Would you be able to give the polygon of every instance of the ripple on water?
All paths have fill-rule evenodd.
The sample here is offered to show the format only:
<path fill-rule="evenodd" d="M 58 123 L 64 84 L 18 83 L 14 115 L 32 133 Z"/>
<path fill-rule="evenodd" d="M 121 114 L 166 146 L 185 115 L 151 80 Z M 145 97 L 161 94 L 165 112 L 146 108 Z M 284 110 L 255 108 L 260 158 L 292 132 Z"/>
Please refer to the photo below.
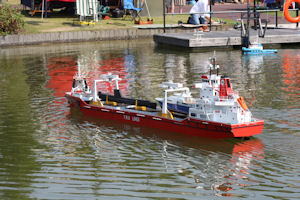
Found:
<path fill-rule="evenodd" d="M 76 71 L 78 62 L 91 77 L 91 80 L 106 72 L 118 73 L 124 80 L 120 83 L 125 95 L 150 99 L 162 95 L 162 90 L 159 86 L 161 82 L 170 80 L 183 82 L 185 86 L 192 87 L 193 83 L 200 81 L 201 74 L 207 72 L 207 59 L 214 53 L 199 51 L 173 51 L 154 48 L 152 43 L 143 41 L 139 44 L 133 42 L 125 43 L 100 41 L 102 43 L 62 45 L 38 47 L 38 52 L 32 56 L 28 52 L 22 56 L 13 56 L 16 61 L 14 67 L 6 65 L 8 59 L 1 57 L 0 68 L 0 83 L 9 87 L 0 87 L 0 196 L 4 199 L 124 199 L 216 199 L 225 197 L 252 199 L 296 199 L 299 192 L 299 118 L 299 98 L 297 92 L 299 88 L 298 57 L 289 50 L 282 49 L 277 56 L 243 57 L 239 51 L 217 51 L 217 60 L 221 66 L 222 74 L 230 75 L 234 86 L 248 101 L 255 116 L 265 119 L 265 126 L 263 134 L 249 140 L 225 140 L 219 141 L 193 138 L 165 132 L 82 116 L 78 110 L 70 109 L 63 93 L 71 87 L 72 77 Z M 20 78 L 18 84 L 14 84 L 16 76 Z M 34 51 L 35 47 L 30 47 L 30 51 Z M 197 91 L 193 89 L 195 96 Z"/>

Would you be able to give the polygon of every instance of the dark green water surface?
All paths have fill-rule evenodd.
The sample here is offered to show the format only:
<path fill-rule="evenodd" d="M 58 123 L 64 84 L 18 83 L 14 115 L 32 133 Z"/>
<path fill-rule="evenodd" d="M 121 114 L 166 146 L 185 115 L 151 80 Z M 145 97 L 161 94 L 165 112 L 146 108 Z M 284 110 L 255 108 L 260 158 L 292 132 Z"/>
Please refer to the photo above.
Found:
<path fill-rule="evenodd" d="M 162 95 L 161 82 L 171 80 L 192 88 L 193 83 L 200 81 L 201 75 L 208 72 L 208 58 L 213 56 L 213 50 L 191 51 L 184 49 L 161 48 L 154 45 L 151 40 L 141 41 L 123 41 L 19 47 L 0 49 L 0 199 L 132 199 L 300 199 L 300 48 L 294 47 L 279 48 L 279 53 L 274 55 L 243 56 L 239 50 L 217 50 L 216 54 L 221 73 L 231 76 L 233 87 L 244 97 L 254 116 L 265 120 L 265 126 L 262 134 L 248 140 L 216 140 L 197 138 L 140 127 L 82 116 L 78 110 L 69 108 L 63 93 L 71 89 L 73 75 L 77 72 L 77 65 L 88 76 L 90 85 L 92 80 L 107 72 L 117 74 L 123 79 L 120 84 L 123 95 L 151 100 Z M 99 84 L 99 89 L 110 92 L 114 89 L 111 84 Z M 192 89 L 193 95 L 197 96 L 197 90 Z"/>

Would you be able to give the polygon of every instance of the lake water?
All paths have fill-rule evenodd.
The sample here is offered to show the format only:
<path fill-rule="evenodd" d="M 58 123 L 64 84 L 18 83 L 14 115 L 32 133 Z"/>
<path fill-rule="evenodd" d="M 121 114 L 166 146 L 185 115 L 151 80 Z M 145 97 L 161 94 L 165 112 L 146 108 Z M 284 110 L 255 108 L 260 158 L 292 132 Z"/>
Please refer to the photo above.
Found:
<path fill-rule="evenodd" d="M 248 140 L 229 139 L 225 140 L 215 140 L 199 138 L 103 120 L 82 116 L 78 110 L 69 108 L 63 93 L 71 89 L 72 79 L 80 64 L 81 71 L 88 75 L 90 82 L 104 73 L 118 74 L 122 79 L 120 85 L 123 95 L 151 100 L 162 95 L 161 82 L 171 80 L 182 83 L 191 88 L 194 82 L 200 81 L 201 74 L 208 72 L 208 58 L 213 56 L 213 50 L 191 50 L 157 47 L 151 40 L 100 42 L 4 48 L 0 49 L 0 199 L 181 199 L 300 199 L 300 47 L 279 47 L 279 53 L 272 55 L 243 56 L 240 50 L 228 49 L 216 50 L 217 62 L 221 66 L 220 73 L 231 76 L 233 87 L 244 97 L 254 116 L 265 120 L 265 126 L 262 134 Z M 112 84 L 99 84 L 99 89 L 113 91 Z M 193 94 L 197 96 L 197 90 L 192 89 Z"/>

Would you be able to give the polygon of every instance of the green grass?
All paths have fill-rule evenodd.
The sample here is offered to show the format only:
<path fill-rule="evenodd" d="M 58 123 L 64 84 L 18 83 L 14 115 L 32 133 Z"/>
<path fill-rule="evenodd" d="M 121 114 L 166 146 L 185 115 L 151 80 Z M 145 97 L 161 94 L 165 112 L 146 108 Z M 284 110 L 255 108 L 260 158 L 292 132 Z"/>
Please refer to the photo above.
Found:
<path fill-rule="evenodd" d="M 270 16 L 274 16 L 277 14 L 274 12 L 264 12 L 264 14 L 268 14 Z M 279 17 L 283 17 L 284 16 L 283 11 L 279 11 L 277 12 L 278 16 Z M 289 12 L 292 17 L 296 17 L 296 11 L 291 11 Z M 261 8 L 257 10 L 259 11 L 260 10 L 268 10 L 268 8 L 264 7 L 260 7 Z"/>
<path fill-rule="evenodd" d="M 121 18 L 111 18 L 108 20 L 101 20 L 90 26 L 86 25 L 77 26 L 78 18 L 70 16 L 66 16 L 58 14 L 51 14 L 50 17 L 41 19 L 41 15 L 37 13 L 34 17 L 27 14 L 25 16 L 25 33 L 31 33 L 50 32 L 67 31 L 90 30 L 116 29 L 129 28 L 135 26 L 134 22 L 130 20 L 130 17 L 128 17 L 124 20 Z M 175 15 L 171 16 L 169 14 L 166 18 L 166 24 L 178 24 L 178 21 L 182 21 L 183 23 L 187 22 L 189 15 Z M 154 24 L 163 24 L 163 17 L 152 17 Z M 231 20 L 223 19 L 222 20 L 227 22 L 227 24 L 234 24 L 235 21 Z M 147 20 L 147 17 L 142 17 L 142 20 Z"/>
<path fill-rule="evenodd" d="M 86 25 L 80 25 L 82 26 L 76 25 L 79 19 L 75 16 L 69 15 L 58 12 L 50 13 L 48 18 L 41 18 L 41 13 L 37 13 L 33 16 L 29 15 L 28 11 L 21 11 L 24 16 L 25 24 L 25 34 L 48 32 L 74 31 L 83 30 L 94 30 L 113 29 L 117 29 L 128 28 L 132 27 L 136 25 L 133 21 L 132 22 L 129 15 L 124 21 L 122 18 L 111 18 L 108 20 L 101 20 L 90 26 Z M 187 22 L 189 15 L 166 15 L 166 24 L 178 24 L 178 21 L 182 21 L 183 23 Z M 8 4 L 15 5 L 20 5 L 20 0 L 3 0 L 3 2 Z M 163 24 L 163 17 L 153 17 L 154 24 Z M 222 19 L 222 20 L 227 22 L 227 24 L 234 24 L 234 21 L 230 20 Z M 147 17 L 142 17 L 142 20 L 147 20 Z"/>
<path fill-rule="evenodd" d="M 2 0 L 3 3 L 6 3 L 12 5 L 20 5 L 20 2 L 22 1 L 18 0 Z"/>
<path fill-rule="evenodd" d="M 50 14 L 49 18 L 43 18 L 43 20 L 38 12 L 35 16 L 31 16 L 27 13 L 28 14 L 24 13 L 25 27 L 25 33 L 53 32 L 54 31 L 66 31 L 89 30 L 112 29 L 129 28 L 135 26 L 134 22 L 130 19 L 129 15 L 124 21 L 122 18 L 111 18 L 108 20 L 101 20 L 90 26 L 86 25 L 77 26 L 78 18 L 70 16 L 65 16 L 58 13 Z M 178 15 L 176 16 L 166 16 L 166 24 L 176 24 L 180 21 L 186 23 L 189 15 Z M 163 17 L 153 17 L 154 24 L 163 24 Z M 147 20 L 147 17 L 142 17 L 142 20 Z"/>

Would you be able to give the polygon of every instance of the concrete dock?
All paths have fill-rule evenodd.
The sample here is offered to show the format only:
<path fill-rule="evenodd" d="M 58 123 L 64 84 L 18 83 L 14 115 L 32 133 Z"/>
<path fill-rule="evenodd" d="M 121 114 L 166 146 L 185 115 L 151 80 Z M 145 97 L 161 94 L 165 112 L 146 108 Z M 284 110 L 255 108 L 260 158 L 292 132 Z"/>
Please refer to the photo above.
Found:
<path fill-rule="evenodd" d="M 185 33 L 170 33 L 156 34 L 153 36 L 156 43 L 161 44 L 177 46 L 191 48 L 216 47 L 224 47 L 241 46 L 241 30 L 231 29 L 233 30 L 222 31 L 218 31 L 204 32 L 196 31 Z M 300 43 L 300 29 L 267 29 L 264 37 L 259 39 L 258 41 L 263 44 L 285 44 L 292 43 L 290 44 Z M 252 42 L 257 41 L 257 36 L 258 32 L 254 30 L 250 30 L 250 41 Z"/>

